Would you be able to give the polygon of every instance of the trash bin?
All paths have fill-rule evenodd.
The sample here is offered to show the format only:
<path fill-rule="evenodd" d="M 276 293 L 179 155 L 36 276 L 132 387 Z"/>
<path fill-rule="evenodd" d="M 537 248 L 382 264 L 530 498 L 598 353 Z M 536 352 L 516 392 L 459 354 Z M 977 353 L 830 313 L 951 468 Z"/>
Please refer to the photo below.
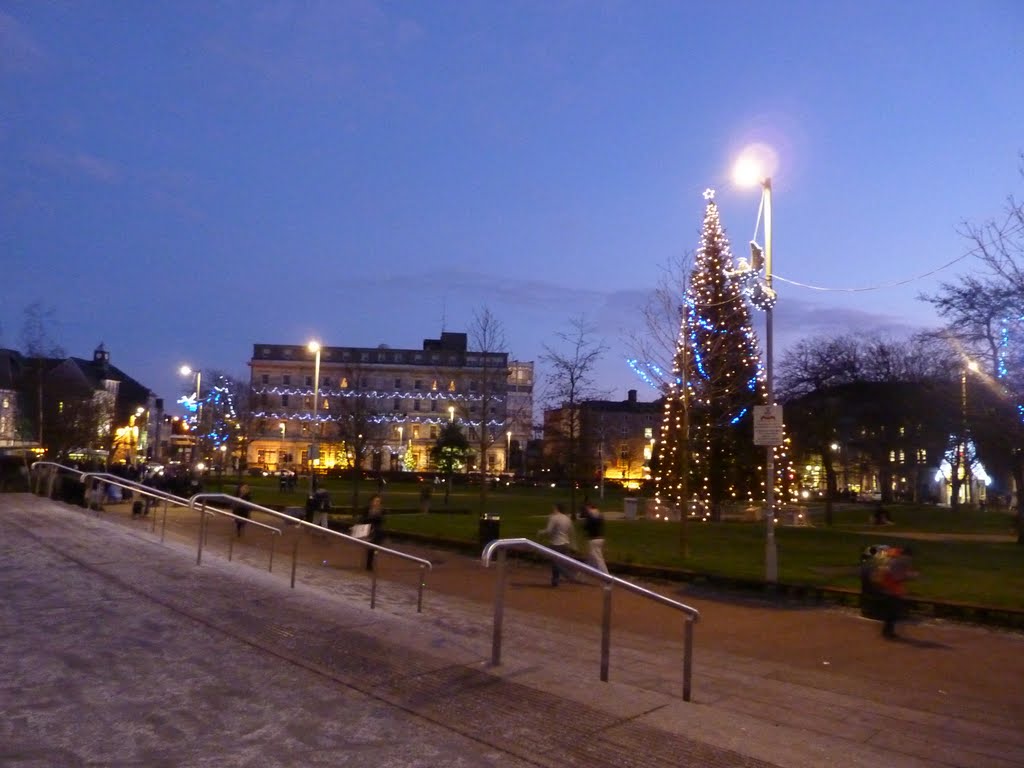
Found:
<path fill-rule="evenodd" d="M 479 521 L 479 537 L 481 549 L 491 542 L 500 538 L 500 515 L 483 515 Z"/>
<path fill-rule="evenodd" d="M 624 517 L 628 520 L 635 520 L 637 517 L 638 499 L 634 497 L 627 497 L 623 499 L 624 507 Z"/>

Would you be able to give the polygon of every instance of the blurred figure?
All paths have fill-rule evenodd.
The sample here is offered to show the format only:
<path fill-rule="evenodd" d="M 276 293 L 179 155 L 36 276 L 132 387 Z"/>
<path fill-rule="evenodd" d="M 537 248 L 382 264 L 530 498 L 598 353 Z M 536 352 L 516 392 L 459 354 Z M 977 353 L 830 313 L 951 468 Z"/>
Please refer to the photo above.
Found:
<path fill-rule="evenodd" d="M 572 522 L 565 513 L 563 504 L 556 502 L 548 518 L 546 527 L 537 533 L 546 537 L 552 550 L 564 555 L 569 555 L 570 549 L 572 526 Z M 558 587 L 562 576 L 569 578 L 569 573 L 556 561 L 552 561 L 551 586 Z"/>
<path fill-rule="evenodd" d="M 609 573 L 603 554 L 603 549 L 605 541 L 605 521 L 601 512 L 596 506 L 588 502 L 583 506 L 582 515 L 584 532 L 588 540 L 587 560 L 589 564 L 607 574 Z"/>
<path fill-rule="evenodd" d="M 236 504 L 233 509 L 233 513 L 245 520 L 235 519 L 237 537 L 240 537 L 246 524 L 246 520 L 250 519 L 251 510 L 249 506 L 245 504 Z M 247 483 L 242 482 L 238 485 L 235 491 L 235 496 L 243 501 L 247 502 L 251 501 L 251 490 Z"/>
<path fill-rule="evenodd" d="M 371 497 L 367 511 L 361 522 L 370 526 L 367 541 L 374 544 L 380 545 L 383 539 L 384 512 L 382 506 L 382 500 L 380 494 L 376 494 Z M 366 571 L 373 571 L 376 550 L 372 548 L 367 548 Z"/>

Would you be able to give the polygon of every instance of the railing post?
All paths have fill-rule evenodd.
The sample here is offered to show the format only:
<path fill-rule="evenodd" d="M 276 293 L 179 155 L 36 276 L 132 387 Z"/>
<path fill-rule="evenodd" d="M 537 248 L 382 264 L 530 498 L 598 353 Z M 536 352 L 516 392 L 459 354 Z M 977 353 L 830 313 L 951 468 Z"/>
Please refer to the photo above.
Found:
<path fill-rule="evenodd" d="M 272 573 L 274 557 L 276 541 L 276 537 L 272 534 L 270 538 L 270 556 L 269 561 L 268 572 Z"/>
<path fill-rule="evenodd" d="M 229 535 L 229 542 L 228 559 L 230 563 L 233 558 L 233 546 L 235 537 Z"/>
<path fill-rule="evenodd" d="M 205 537 L 206 514 L 204 501 L 200 509 L 199 532 L 197 554 L 197 565 L 201 564 L 202 553 Z"/>
<path fill-rule="evenodd" d="M 164 504 L 161 527 L 161 535 L 160 539 L 163 543 L 165 539 L 166 526 L 169 504 L 169 500 L 165 499 Z"/>
<path fill-rule="evenodd" d="M 497 573 L 492 642 L 492 666 L 499 666 L 501 659 L 502 629 L 503 619 L 505 590 L 507 575 L 507 557 L 504 549 L 499 549 L 497 555 Z"/>
<path fill-rule="evenodd" d="M 685 622 L 684 633 L 683 686 L 683 700 L 689 702 L 691 698 L 692 653 L 693 641 L 693 622 L 692 618 L 687 618 Z"/>
<path fill-rule="evenodd" d="M 296 574 L 297 560 L 297 556 L 300 538 L 297 531 L 294 541 L 292 556 L 293 554 L 291 572 L 291 589 L 295 587 Z"/>
<path fill-rule="evenodd" d="M 371 609 L 375 609 L 375 602 L 377 583 L 377 568 L 378 554 L 375 550 L 371 549 L 369 551 L 373 554 L 373 558 L 371 561 L 371 596 L 370 605 Z"/>
<path fill-rule="evenodd" d="M 610 639 L 611 619 L 612 595 L 612 585 L 609 583 L 604 585 L 603 604 L 601 650 L 600 675 L 601 681 L 607 682 L 609 678 Z"/>
<path fill-rule="evenodd" d="M 417 612 L 422 613 L 423 594 L 425 585 L 425 576 L 426 570 L 424 565 L 420 565 L 420 576 L 418 589 Z"/>

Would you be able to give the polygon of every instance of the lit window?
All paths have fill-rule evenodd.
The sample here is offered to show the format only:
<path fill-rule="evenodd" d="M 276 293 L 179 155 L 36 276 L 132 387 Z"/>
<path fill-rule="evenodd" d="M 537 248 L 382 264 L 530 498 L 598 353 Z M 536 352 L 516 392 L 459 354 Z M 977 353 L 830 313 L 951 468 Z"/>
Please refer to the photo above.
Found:
<path fill-rule="evenodd" d="M 340 382 L 340 387 L 343 389 L 347 389 L 349 386 L 347 377 L 343 377 Z"/>
<path fill-rule="evenodd" d="M 454 380 L 450 380 L 448 387 L 448 391 L 453 392 L 457 391 L 456 390 L 455 384 Z"/>

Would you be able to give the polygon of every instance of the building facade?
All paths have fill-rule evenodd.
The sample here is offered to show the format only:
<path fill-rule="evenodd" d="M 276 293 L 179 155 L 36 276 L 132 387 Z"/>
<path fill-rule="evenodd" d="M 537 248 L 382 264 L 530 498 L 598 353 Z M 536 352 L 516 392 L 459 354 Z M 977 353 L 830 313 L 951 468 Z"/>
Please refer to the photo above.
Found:
<path fill-rule="evenodd" d="M 444 424 L 455 421 L 462 429 L 473 450 L 466 469 L 494 474 L 510 471 L 515 446 L 527 444 L 533 408 L 533 363 L 509 361 L 507 353 L 469 351 L 466 334 L 443 332 L 439 339 L 425 339 L 421 349 L 342 347 L 320 347 L 318 354 L 301 345 L 254 344 L 251 362 L 251 424 L 247 458 L 249 465 L 272 470 L 287 468 L 327 470 L 355 468 L 377 471 L 426 471 L 432 468 L 431 451 Z"/>
<path fill-rule="evenodd" d="M 661 401 L 647 402 L 637 401 L 637 390 L 628 390 L 627 400 L 587 400 L 576 405 L 576 418 L 571 418 L 568 406 L 546 410 L 544 414 L 544 454 L 546 467 L 557 476 L 567 474 L 570 449 L 570 430 L 578 430 L 576 444 L 578 479 L 603 479 L 633 487 L 650 477 L 650 460 L 662 413 Z"/>

